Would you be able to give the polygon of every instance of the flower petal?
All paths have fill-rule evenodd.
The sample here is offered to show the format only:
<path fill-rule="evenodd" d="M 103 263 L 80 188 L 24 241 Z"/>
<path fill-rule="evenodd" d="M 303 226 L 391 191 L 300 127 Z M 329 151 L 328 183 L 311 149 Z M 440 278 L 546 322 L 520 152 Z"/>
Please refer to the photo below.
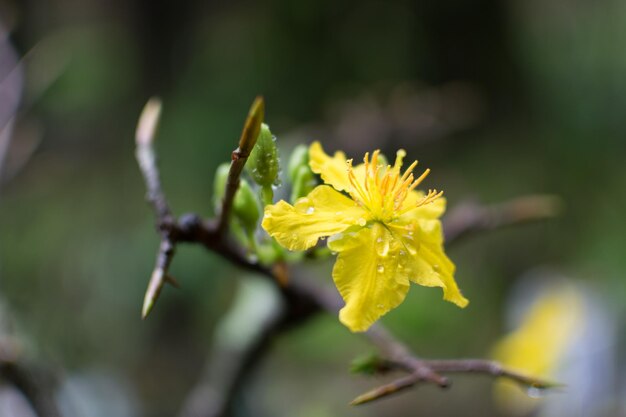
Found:
<path fill-rule="evenodd" d="M 432 202 L 416 208 L 407 212 L 401 216 L 401 219 L 407 220 L 419 218 L 428 219 L 438 219 L 446 211 L 446 200 L 444 197 L 440 197 Z M 403 209 L 417 204 L 425 195 L 422 191 L 411 191 L 403 203 Z"/>
<path fill-rule="evenodd" d="M 343 152 L 337 151 L 332 158 L 324 152 L 320 142 L 316 141 L 310 145 L 309 152 L 309 164 L 312 171 L 317 174 L 320 174 L 324 183 L 331 185 L 338 191 L 346 191 L 350 189 L 350 182 L 348 176 L 346 156 Z"/>
<path fill-rule="evenodd" d="M 407 257 L 399 255 L 403 246 L 381 223 L 374 223 L 369 227 L 365 227 L 353 233 L 346 234 L 336 239 L 330 239 L 328 245 L 330 249 L 339 253 L 332 275 L 336 285 L 346 304 L 339 313 L 339 320 L 353 332 L 366 331 L 377 319 L 400 304 L 404 299 L 408 291 L 409 285 L 408 274 L 405 270 Z"/>
<path fill-rule="evenodd" d="M 439 286 L 443 288 L 444 296 L 444 300 L 449 301 L 460 307 L 464 307 L 468 305 L 469 301 L 462 295 L 454 279 L 455 266 L 450 260 L 444 252 L 442 245 L 438 245 L 427 242 L 422 242 L 417 253 L 414 257 L 412 265 L 415 275 L 411 276 L 411 281 L 424 286 Z M 439 277 L 440 283 L 436 284 L 435 275 Z M 433 282 L 434 285 L 428 285 Z"/>
<path fill-rule="evenodd" d="M 291 250 L 304 250 L 314 246 L 320 237 L 329 236 L 343 231 L 349 227 L 356 224 L 365 225 L 368 220 L 368 213 L 352 200 L 330 187 L 323 185 L 315 188 L 308 196 L 297 200 L 294 206 L 281 200 L 277 204 L 266 206 L 262 227 L 283 246 Z"/>

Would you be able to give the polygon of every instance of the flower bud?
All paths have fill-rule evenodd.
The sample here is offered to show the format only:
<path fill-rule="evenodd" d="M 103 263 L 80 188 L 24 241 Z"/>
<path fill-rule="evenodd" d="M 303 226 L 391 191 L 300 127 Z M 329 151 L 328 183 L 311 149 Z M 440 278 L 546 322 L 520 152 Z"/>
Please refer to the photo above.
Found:
<path fill-rule="evenodd" d="M 317 185 L 315 177 L 313 173 L 308 166 L 299 166 L 294 175 L 294 177 L 292 180 L 292 190 L 290 198 L 291 203 L 296 201 L 296 200 L 309 194 L 315 187 Z"/>
<path fill-rule="evenodd" d="M 261 186 L 267 188 L 278 182 L 279 163 L 278 152 L 276 145 L 275 140 L 266 124 L 262 124 L 261 129 L 256 144 L 251 153 L 246 166 L 250 175 L 255 182 Z"/>
<path fill-rule="evenodd" d="M 288 165 L 288 174 L 292 185 L 292 189 L 290 201 L 294 202 L 299 198 L 306 196 L 316 185 L 315 177 L 309 166 L 309 154 L 308 147 L 304 145 L 299 145 L 292 151 Z"/>
<path fill-rule="evenodd" d="M 240 222 L 244 229 L 248 232 L 253 232 L 256 228 L 261 215 L 257 196 L 245 179 L 241 179 L 239 187 L 235 195 L 233 203 L 233 214 Z"/>
<path fill-rule="evenodd" d="M 295 147 L 290 156 L 287 168 L 289 178 L 293 183 L 297 173 L 298 169 L 303 166 L 308 168 L 309 160 L 309 154 L 308 145 L 300 144 Z"/>
<path fill-rule="evenodd" d="M 223 163 L 218 166 L 216 171 L 214 179 L 213 198 L 213 202 L 216 210 L 220 210 L 223 198 L 224 198 L 226 185 L 230 167 L 230 163 Z"/>

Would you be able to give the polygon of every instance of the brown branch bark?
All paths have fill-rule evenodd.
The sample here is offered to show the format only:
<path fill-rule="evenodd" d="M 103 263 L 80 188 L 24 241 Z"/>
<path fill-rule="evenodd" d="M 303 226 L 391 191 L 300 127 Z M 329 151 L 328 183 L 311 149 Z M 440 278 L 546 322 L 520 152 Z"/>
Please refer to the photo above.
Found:
<path fill-rule="evenodd" d="M 427 360 L 410 357 L 408 363 L 405 359 L 399 362 L 386 359 L 385 367 L 389 369 L 396 368 L 408 372 L 408 375 L 398 378 L 387 384 L 379 386 L 359 396 L 352 401 L 350 405 L 362 405 L 400 392 L 423 382 L 433 382 L 422 374 L 418 369 L 426 369 L 437 375 L 444 373 L 471 373 L 488 375 L 494 377 L 505 377 L 523 386 L 540 390 L 555 388 L 561 385 L 555 383 L 536 378 L 508 369 L 496 362 L 482 359 Z M 443 389 L 450 385 L 440 385 Z"/>
<path fill-rule="evenodd" d="M 232 159 L 226 185 L 225 195 L 222 204 L 217 230 L 220 237 L 226 232 L 234 198 L 240 183 L 240 177 L 246 162 L 257 140 L 264 117 L 264 102 L 262 97 L 257 97 L 252 105 L 245 123 L 240 139 L 238 148 L 232 152 L 231 159 Z"/>
<path fill-rule="evenodd" d="M 61 415 L 56 402 L 55 395 L 55 390 L 56 384 L 51 376 L 42 369 L 37 369 L 22 362 L 6 362 L 0 364 L 0 376 L 4 379 L 8 381 L 23 393 L 25 397 L 39 417 L 60 417 Z"/>
<path fill-rule="evenodd" d="M 559 214 L 562 208 L 562 201 L 558 197 L 551 195 L 528 195 L 497 204 L 485 206 L 474 202 L 462 203 L 450 211 L 443 220 L 443 228 L 445 236 L 445 240 L 448 245 L 456 242 L 473 234 L 499 229 L 505 227 L 543 220 L 555 217 Z"/>
<path fill-rule="evenodd" d="M 56 401 L 55 395 L 58 383 L 57 377 L 49 370 L 28 361 L 21 355 L 20 343 L 12 338 L 3 334 L 0 338 L 0 378 L 9 383 L 22 392 L 22 393 L 36 414 L 40 417 L 60 417 L 61 414 Z"/>
<path fill-rule="evenodd" d="M 189 393 L 178 417 L 220 417 L 232 415 L 236 403 L 240 396 L 242 389 L 260 364 L 259 358 L 264 357 L 277 337 L 287 328 L 291 326 L 289 313 L 284 315 L 284 311 L 278 311 L 263 324 L 256 337 L 240 352 L 234 358 L 231 348 L 226 351 L 217 350 L 207 365 L 205 372 L 198 384 Z M 213 401 L 207 401 L 207 395 L 213 395 Z M 224 373 L 225 363 L 231 366 Z"/>

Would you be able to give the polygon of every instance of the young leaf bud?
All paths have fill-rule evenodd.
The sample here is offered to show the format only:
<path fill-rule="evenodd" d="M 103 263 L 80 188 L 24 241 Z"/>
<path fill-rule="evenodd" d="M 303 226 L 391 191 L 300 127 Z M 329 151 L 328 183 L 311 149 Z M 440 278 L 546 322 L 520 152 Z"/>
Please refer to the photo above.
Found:
<path fill-rule="evenodd" d="M 242 179 L 239 187 L 235 195 L 233 203 L 233 214 L 241 223 L 244 229 L 248 232 L 254 231 L 257 226 L 261 214 L 258 200 L 254 192 L 248 183 L 248 182 Z"/>
<path fill-rule="evenodd" d="M 315 176 L 311 170 L 307 165 L 301 165 L 296 168 L 293 178 L 292 176 L 292 189 L 290 199 L 292 203 L 298 199 L 307 195 L 315 188 L 316 184 Z"/>
<path fill-rule="evenodd" d="M 247 170 L 254 181 L 262 187 L 268 188 L 277 183 L 279 168 L 279 164 L 278 151 L 276 145 L 275 140 L 266 124 L 262 124 L 261 129 L 256 144 L 251 153 L 246 166 Z"/>
<path fill-rule="evenodd" d="M 223 163 L 218 166 L 216 171 L 214 179 L 213 196 L 213 200 L 216 210 L 219 210 L 221 208 L 223 197 L 224 199 L 226 185 L 230 167 L 230 163 Z"/>
<path fill-rule="evenodd" d="M 308 168 L 309 160 L 309 154 L 308 145 L 300 144 L 295 147 L 290 156 L 287 168 L 288 173 L 290 181 L 293 183 L 297 174 L 298 169 L 303 166 Z"/>

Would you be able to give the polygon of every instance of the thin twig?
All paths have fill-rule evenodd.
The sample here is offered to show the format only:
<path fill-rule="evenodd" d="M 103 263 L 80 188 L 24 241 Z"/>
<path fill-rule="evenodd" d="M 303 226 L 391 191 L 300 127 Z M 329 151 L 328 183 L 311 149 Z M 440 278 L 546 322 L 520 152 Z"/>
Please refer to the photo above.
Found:
<path fill-rule="evenodd" d="M 226 232 L 234 198 L 240 182 L 240 176 L 247 160 L 257 140 L 264 117 L 264 102 L 263 98 L 259 96 L 254 101 L 251 107 L 243 128 L 238 148 L 232 152 L 230 169 L 227 179 L 226 187 L 218 224 L 218 237 L 224 236 Z"/>
<path fill-rule="evenodd" d="M 497 362 L 481 359 L 454 359 L 452 360 L 427 360 L 423 361 L 427 366 L 436 371 L 442 373 L 476 373 L 489 375 L 495 377 L 503 377 L 514 381 L 524 386 L 539 389 L 547 389 L 560 387 L 562 384 L 557 383 L 533 377 L 504 367 Z"/>
<path fill-rule="evenodd" d="M 422 381 L 432 383 L 442 388 L 448 387 L 449 381 L 431 368 L 424 365 L 424 361 L 417 359 L 406 345 L 394 337 L 381 325 L 377 323 L 368 330 L 365 335 L 380 351 L 385 361 L 392 363 L 408 372 L 412 373 Z"/>
<path fill-rule="evenodd" d="M 161 101 L 157 98 L 151 98 L 146 104 L 142 112 L 137 126 L 135 138 L 136 144 L 136 158 L 145 181 L 147 190 L 146 198 L 154 208 L 157 219 L 160 222 L 172 216 L 170 209 L 162 189 L 154 146 L 154 142 L 162 107 Z"/>
<path fill-rule="evenodd" d="M 542 390 L 556 388 L 563 385 L 537 378 L 505 368 L 497 362 L 481 359 L 425 360 L 413 358 L 420 366 L 438 374 L 443 373 L 472 373 L 483 374 L 495 377 L 504 377 L 518 383 L 524 387 Z M 395 368 L 409 372 L 408 375 L 398 378 L 389 383 L 377 387 L 355 398 L 350 405 L 360 405 L 384 398 L 390 395 L 395 394 L 420 383 L 430 381 L 408 367 L 405 361 L 397 362 L 393 360 L 386 360 L 384 368 Z"/>
<path fill-rule="evenodd" d="M 472 234 L 547 219 L 556 217 L 562 210 L 562 201 L 559 197 L 552 195 L 528 195 L 497 204 L 487 206 L 470 202 L 461 204 L 454 208 L 443 220 L 443 228 L 447 244 L 460 240 Z"/>
<path fill-rule="evenodd" d="M 165 283 L 170 283 L 175 286 L 179 286 L 175 279 L 169 274 L 169 267 L 175 252 L 176 236 L 173 232 L 174 228 L 170 227 L 175 220 L 164 193 L 162 189 L 154 145 L 154 141 L 162 107 L 159 98 L 152 98 L 146 103 L 139 120 L 135 136 L 136 142 L 136 158 L 145 181 L 147 190 L 146 198 L 153 208 L 157 219 L 157 227 L 161 236 L 161 242 L 157 254 L 155 267 L 151 276 L 142 307 L 142 318 L 144 319 L 148 316 L 160 294 Z"/>
<path fill-rule="evenodd" d="M 437 373 L 474 373 L 506 378 L 519 384 L 523 387 L 539 390 L 544 390 L 557 388 L 564 385 L 537 378 L 515 371 L 506 368 L 497 362 L 481 359 L 455 359 L 453 360 L 419 360 L 421 365 Z M 387 384 L 378 387 L 359 396 L 352 401 L 350 405 L 359 405 L 383 398 L 425 381 L 426 380 L 415 373 L 411 373 L 408 375 L 397 379 Z M 396 363 L 390 361 L 385 364 L 390 368 L 399 368 L 407 371 L 405 363 Z"/>

